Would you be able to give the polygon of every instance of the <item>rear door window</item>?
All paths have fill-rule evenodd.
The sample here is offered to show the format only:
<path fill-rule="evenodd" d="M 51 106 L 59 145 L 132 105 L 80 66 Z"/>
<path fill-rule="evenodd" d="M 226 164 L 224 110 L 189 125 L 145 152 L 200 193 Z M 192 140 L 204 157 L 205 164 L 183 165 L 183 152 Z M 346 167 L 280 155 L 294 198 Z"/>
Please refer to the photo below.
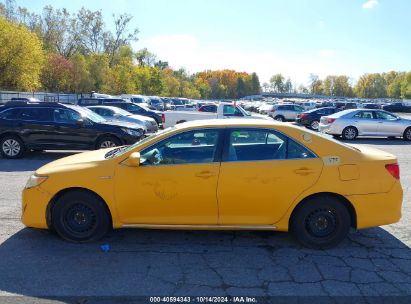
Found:
<path fill-rule="evenodd" d="M 48 108 L 23 108 L 25 109 L 21 109 L 21 113 L 20 115 L 22 120 L 29 121 L 49 122 L 53 121 L 52 109 Z"/>
<path fill-rule="evenodd" d="M 302 145 L 285 135 L 273 130 L 257 129 L 234 129 L 229 131 L 229 137 L 228 144 L 225 148 L 224 155 L 224 160 L 229 161 L 250 161 L 273 160 L 298 159 L 313 158 L 317 157 L 312 152 Z"/>
<path fill-rule="evenodd" d="M 359 112 L 353 116 L 353 118 L 360 119 L 373 119 L 374 117 L 373 112 L 371 111 L 361 111 Z"/>

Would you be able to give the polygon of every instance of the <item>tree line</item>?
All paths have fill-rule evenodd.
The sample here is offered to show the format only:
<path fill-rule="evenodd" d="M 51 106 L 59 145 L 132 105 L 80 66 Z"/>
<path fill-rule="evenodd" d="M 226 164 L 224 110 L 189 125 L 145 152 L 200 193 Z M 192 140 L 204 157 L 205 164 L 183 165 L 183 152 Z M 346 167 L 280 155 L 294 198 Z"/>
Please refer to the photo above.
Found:
<path fill-rule="evenodd" d="M 44 7 L 41 14 L 35 14 L 22 7 L 17 7 L 14 0 L 7 0 L 0 4 L 0 89 L 29 91 L 42 90 L 53 92 L 86 93 L 95 91 L 118 95 L 123 93 L 198 98 L 239 98 L 260 93 L 260 83 L 256 73 L 251 74 L 229 70 L 207 71 L 191 74 L 184 69 L 175 70 L 169 66 L 168 62 L 160 60 L 147 49 L 133 50 L 130 43 L 138 41 L 138 28 L 130 28 L 131 15 L 125 14 L 117 16 L 113 15 L 113 30 L 107 30 L 101 11 L 93 11 L 83 8 L 73 14 L 65 9 L 56 9 L 49 5 Z"/>
<path fill-rule="evenodd" d="M 289 78 L 287 79 L 281 74 L 276 74 L 271 77 L 268 83 L 262 85 L 263 91 L 269 92 L 290 93 L 307 93 L 318 95 L 352 97 L 369 98 L 378 98 L 411 99 L 411 72 L 403 72 L 391 71 L 387 73 L 373 73 L 361 75 L 357 82 L 353 85 L 353 81 L 346 75 L 340 75 L 336 76 L 330 75 L 321 80 L 318 75 L 311 74 L 309 78 L 309 83 L 307 87 L 302 85 L 296 87 Z"/>

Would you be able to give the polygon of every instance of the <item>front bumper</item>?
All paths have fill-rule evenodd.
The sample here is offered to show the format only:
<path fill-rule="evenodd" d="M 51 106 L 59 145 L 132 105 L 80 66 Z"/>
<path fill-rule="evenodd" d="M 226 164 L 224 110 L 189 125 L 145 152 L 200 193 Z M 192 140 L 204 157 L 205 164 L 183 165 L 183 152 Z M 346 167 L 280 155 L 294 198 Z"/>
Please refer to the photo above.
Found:
<path fill-rule="evenodd" d="M 44 229 L 48 228 L 46 218 L 47 207 L 49 202 L 51 201 L 52 195 L 43 189 L 39 186 L 28 189 L 24 189 L 22 195 L 22 212 L 21 219 L 24 225 L 28 227 L 38 228 L 42 228 Z"/>

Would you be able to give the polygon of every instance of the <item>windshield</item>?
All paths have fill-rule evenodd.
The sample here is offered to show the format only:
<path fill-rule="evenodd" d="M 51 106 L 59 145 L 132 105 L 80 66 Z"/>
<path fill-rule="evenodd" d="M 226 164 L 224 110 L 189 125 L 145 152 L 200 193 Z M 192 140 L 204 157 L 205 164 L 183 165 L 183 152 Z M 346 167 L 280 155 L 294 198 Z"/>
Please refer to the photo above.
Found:
<path fill-rule="evenodd" d="M 97 114 L 91 110 L 83 107 L 73 106 L 66 105 L 67 107 L 72 109 L 80 113 L 83 118 L 86 118 L 96 123 L 102 123 L 106 121 L 106 119 L 101 116 Z"/>
<path fill-rule="evenodd" d="M 123 116 L 128 116 L 132 115 L 131 113 L 123 109 L 114 107 L 113 110 L 116 111 L 114 112 Z"/>
<path fill-rule="evenodd" d="M 251 116 L 251 114 L 245 110 L 239 105 L 237 105 L 237 107 L 244 115 L 245 116 Z"/>
<path fill-rule="evenodd" d="M 145 138 L 143 140 L 139 141 L 132 145 L 119 147 L 112 150 L 106 153 L 105 158 L 112 158 L 123 155 L 125 153 L 132 150 L 137 147 L 155 138 L 156 137 L 161 135 L 172 131 L 176 129 L 176 128 L 177 127 L 173 126 L 160 131 Z"/>

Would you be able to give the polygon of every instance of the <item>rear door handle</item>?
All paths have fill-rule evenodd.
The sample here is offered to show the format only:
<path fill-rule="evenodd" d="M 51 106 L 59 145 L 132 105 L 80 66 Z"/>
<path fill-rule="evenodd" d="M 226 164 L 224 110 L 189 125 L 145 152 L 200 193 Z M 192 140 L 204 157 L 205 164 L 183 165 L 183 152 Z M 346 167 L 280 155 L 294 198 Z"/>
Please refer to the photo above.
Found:
<path fill-rule="evenodd" d="M 195 176 L 201 178 L 209 178 L 215 176 L 216 174 L 215 172 L 207 171 L 202 171 L 197 173 L 196 172 Z"/>
<path fill-rule="evenodd" d="M 311 169 L 307 168 L 302 168 L 294 170 L 294 173 L 301 175 L 308 175 L 314 173 L 315 173 L 315 171 Z"/>

